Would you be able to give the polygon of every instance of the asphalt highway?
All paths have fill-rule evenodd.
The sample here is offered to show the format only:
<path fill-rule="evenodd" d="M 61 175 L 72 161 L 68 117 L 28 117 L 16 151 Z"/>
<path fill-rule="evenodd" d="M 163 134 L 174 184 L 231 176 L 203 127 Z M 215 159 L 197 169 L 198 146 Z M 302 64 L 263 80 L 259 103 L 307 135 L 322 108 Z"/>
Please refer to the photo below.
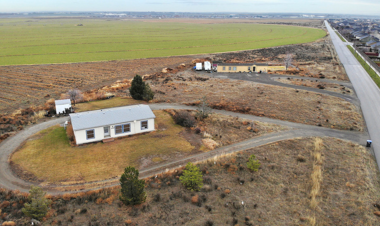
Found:
<path fill-rule="evenodd" d="M 372 145 L 378 165 L 380 161 L 380 90 L 365 70 L 346 46 L 350 43 L 342 42 L 342 41 L 331 27 L 327 21 L 324 22 L 328 30 L 335 48 L 340 60 L 344 67 L 348 76 L 359 99 L 360 104 L 370 137 L 373 142 Z"/>

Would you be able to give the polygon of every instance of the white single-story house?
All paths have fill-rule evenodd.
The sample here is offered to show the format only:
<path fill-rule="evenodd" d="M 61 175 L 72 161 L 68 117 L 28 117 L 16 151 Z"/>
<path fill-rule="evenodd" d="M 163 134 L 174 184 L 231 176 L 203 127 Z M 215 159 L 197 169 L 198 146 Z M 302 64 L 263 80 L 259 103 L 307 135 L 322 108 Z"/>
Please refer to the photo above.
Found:
<path fill-rule="evenodd" d="M 106 109 L 70 114 L 70 117 L 77 145 L 99 141 L 130 135 L 141 133 L 150 132 L 155 130 L 155 116 L 149 106 L 140 104 L 140 105 L 126 106 Z"/>
<path fill-rule="evenodd" d="M 65 109 L 67 109 L 71 108 L 71 100 L 69 99 L 65 99 L 63 100 L 55 100 L 56 112 L 56 114 L 64 113 L 65 111 Z"/>

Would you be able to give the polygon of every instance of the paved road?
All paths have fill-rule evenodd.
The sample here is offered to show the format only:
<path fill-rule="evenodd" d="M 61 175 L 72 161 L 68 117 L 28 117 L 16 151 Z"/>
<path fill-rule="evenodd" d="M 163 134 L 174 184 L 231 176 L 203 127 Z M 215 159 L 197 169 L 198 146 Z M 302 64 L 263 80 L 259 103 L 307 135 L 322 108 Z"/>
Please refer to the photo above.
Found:
<path fill-rule="evenodd" d="M 373 148 L 378 165 L 380 161 L 380 90 L 351 52 L 349 50 L 346 45 L 348 44 L 341 41 L 341 40 L 333 30 L 329 24 L 325 22 L 327 28 L 329 32 L 334 45 L 338 55 L 341 62 L 345 68 L 347 74 L 352 83 L 359 100 L 360 100 L 360 104 L 367 127 L 370 136 L 373 142 Z"/>
<path fill-rule="evenodd" d="M 318 136 L 322 137 L 326 136 L 349 140 L 358 143 L 362 143 L 368 136 L 364 133 L 349 131 L 344 131 L 290 122 L 244 114 L 220 110 L 212 110 L 215 112 L 221 114 L 229 115 L 246 119 L 278 124 L 284 126 L 289 127 L 289 130 L 276 133 L 267 134 L 227 146 L 216 149 L 212 151 L 191 156 L 181 159 L 163 163 L 140 171 L 141 177 L 147 177 L 161 173 L 168 169 L 177 167 L 185 164 L 190 161 L 195 162 L 200 160 L 209 159 L 219 155 L 241 151 L 278 141 L 300 137 L 305 137 Z M 22 131 L 14 136 L 7 139 L 0 144 L 0 184 L 5 188 L 27 192 L 32 184 L 16 177 L 12 172 L 8 163 L 8 156 L 33 134 L 57 124 L 60 124 L 67 120 L 67 117 L 52 120 L 26 128 Z M 73 186 L 62 186 L 56 187 L 54 186 L 46 187 L 47 192 L 51 194 L 73 193 L 72 189 L 81 189 L 85 186 L 92 186 L 91 182 L 86 184 L 80 184 Z M 151 104 L 150 106 L 153 110 L 166 109 L 196 109 L 196 107 L 176 104 L 164 104 Z M 98 182 L 90 189 L 97 189 L 100 187 L 108 187 L 118 185 L 118 178 L 115 178 L 107 180 L 101 181 L 101 186 Z"/>

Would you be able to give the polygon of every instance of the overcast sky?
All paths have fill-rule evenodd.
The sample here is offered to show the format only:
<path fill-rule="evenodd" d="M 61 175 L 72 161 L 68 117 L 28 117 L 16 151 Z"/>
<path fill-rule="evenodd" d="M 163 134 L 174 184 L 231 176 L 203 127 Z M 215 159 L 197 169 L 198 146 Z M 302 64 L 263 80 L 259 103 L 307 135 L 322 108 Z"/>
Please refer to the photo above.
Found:
<path fill-rule="evenodd" d="M 234 12 L 265 13 L 272 12 L 279 13 L 323 13 L 346 14 L 353 14 L 376 15 L 380 15 L 380 0 L 132 0 L 39 0 L 0 0 L 0 12 L 14 12 L 37 11 L 146 11 L 169 12 Z"/>

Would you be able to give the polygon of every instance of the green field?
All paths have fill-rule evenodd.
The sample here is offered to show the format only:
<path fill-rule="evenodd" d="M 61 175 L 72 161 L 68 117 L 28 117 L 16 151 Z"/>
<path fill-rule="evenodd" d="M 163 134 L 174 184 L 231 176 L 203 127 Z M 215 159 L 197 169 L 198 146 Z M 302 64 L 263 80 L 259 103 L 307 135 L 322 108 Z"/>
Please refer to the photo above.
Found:
<path fill-rule="evenodd" d="M 265 25 L 245 23 L 225 24 L 166 23 L 158 23 L 134 21 L 88 19 L 0 19 L 0 65 L 38 64 L 76 62 L 99 61 L 159 57 L 231 51 L 253 49 L 301 43 L 311 42 L 327 35 L 323 30 L 301 27 L 274 25 Z M 82 23 L 84 26 L 75 26 Z"/>

